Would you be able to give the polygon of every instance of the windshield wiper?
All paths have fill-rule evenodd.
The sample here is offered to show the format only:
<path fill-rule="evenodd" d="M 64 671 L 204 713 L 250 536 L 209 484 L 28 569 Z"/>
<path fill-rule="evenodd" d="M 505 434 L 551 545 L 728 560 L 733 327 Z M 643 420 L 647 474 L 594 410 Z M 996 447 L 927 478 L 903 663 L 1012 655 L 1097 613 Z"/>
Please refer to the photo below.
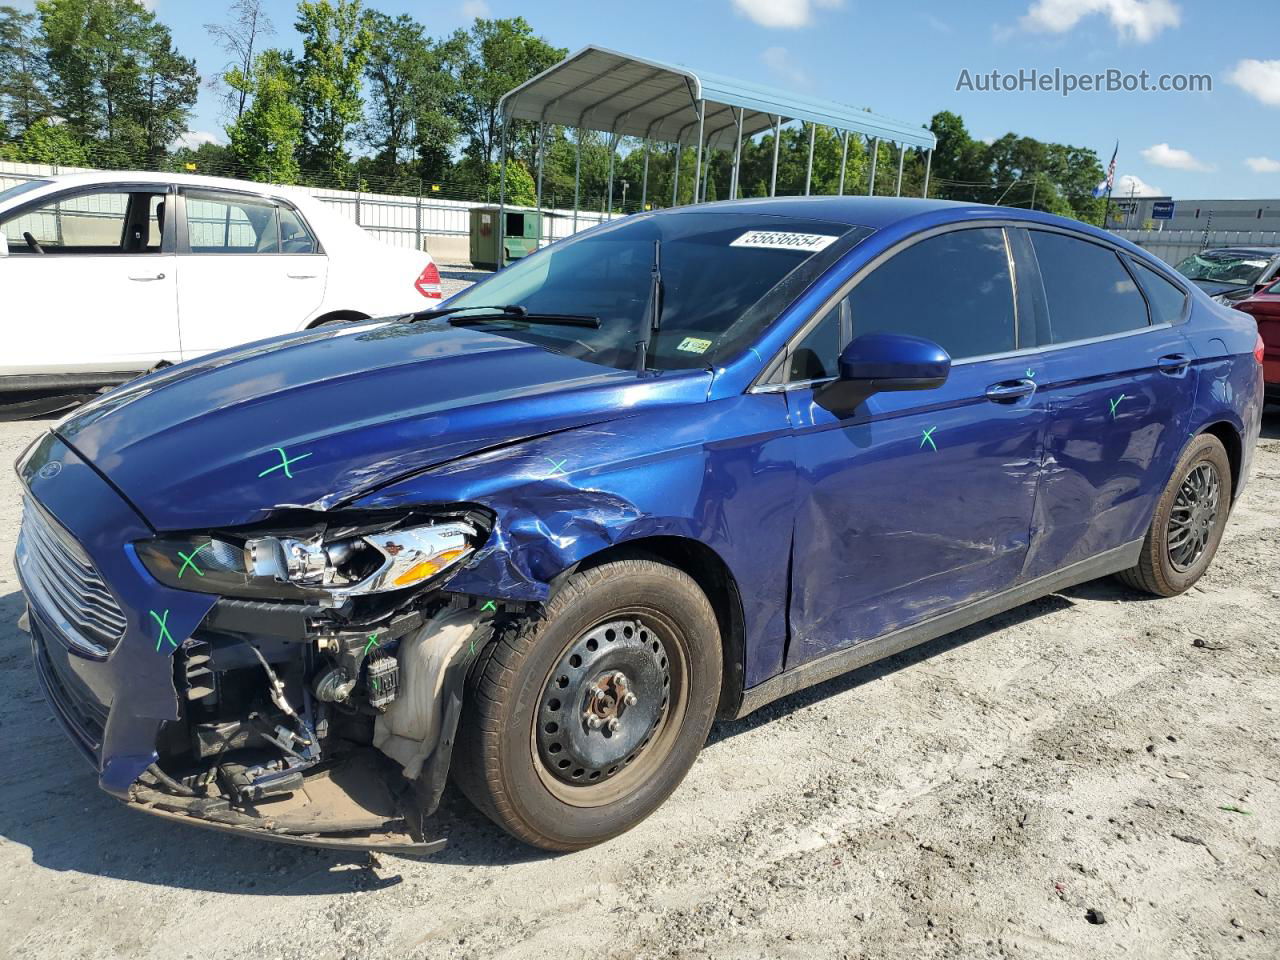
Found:
<path fill-rule="evenodd" d="M 643 339 L 636 342 L 636 353 L 635 368 L 638 373 L 647 370 L 647 358 L 652 336 L 660 330 L 663 295 L 663 283 L 660 264 L 661 240 L 655 237 L 653 261 L 651 267 L 651 283 L 647 304 L 648 308 L 643 333 Z"/>
<path fill-rule="evenodd" d="M 460 326 L 504 320 L 523 323 L 585 327 L 599 330 L 600 318 L 596 316 L 552 313 L 532 313 L 523 305 L 477 305 L 442 308 L 420 311 L 409 316 L 407 321 L 453 317 L 449 321 L 451 325 Z M 482 311 L 474 316 L 452 316 L 461 312 Z"/>
<path fill-rule="evenodd" d="M 465 311 L 487 311 L 499 314 L 518 316 L 528 312 L 522 305 L 510 304 L 508 305 L 480 305 L 425 309 L 411 314 L 405 319 L 410 322 L 422 319 L 431 319 L 448 316 Z"/>

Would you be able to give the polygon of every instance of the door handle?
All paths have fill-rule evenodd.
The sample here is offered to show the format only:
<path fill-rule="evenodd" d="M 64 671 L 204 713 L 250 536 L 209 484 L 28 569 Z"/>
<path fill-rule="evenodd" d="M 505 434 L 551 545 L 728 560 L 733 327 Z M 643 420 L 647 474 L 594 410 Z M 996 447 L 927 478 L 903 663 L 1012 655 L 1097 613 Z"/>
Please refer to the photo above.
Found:
<path fill-rule="evenodd" d="M 287 277 L 293 279 L 314 279 L 318 275 L 311 274 L 287 273 Z"/>
<path fill-rule="evenodd" d="M 1174 373 L 1179 372 L 1189 366 L 1190 362 L 1190 358 L 1182 354 L 1173 354 L 1160 357 L 1157 363 L 1158 368 L 1163 372 L 1168 373 Z"/>
<path fill-rule="evenodd" d="M 1031 395 L 1036 391 L 1036 381 L 1029 379 L 1020 379 L 997 383 L 988 387 L 985 392 L 987 398 L 995 402 L 1012 402 L 1022 397 Z"/>
<path fill-rule="evenodd" d="M 156 274 L 134 275 L 129 275 L 130 280 L 142 282 L 146 282 L 165 279 L 165 275 L 163 272 Z"/>

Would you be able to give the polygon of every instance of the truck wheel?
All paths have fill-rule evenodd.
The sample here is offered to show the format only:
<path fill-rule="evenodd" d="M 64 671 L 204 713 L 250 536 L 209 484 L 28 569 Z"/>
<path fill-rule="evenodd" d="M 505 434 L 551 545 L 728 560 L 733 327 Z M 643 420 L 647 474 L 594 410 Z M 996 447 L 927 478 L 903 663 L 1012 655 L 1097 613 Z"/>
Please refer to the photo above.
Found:
<path fill-rule="evenodd" d="M 1158 502 L 1136 566 L 1117 575 L 1121 581 L 1132 588 L 1169 598 L 1188 590 L 1204 573 L 1216 552 L 1224 532 L 1232 497 L 1232 484 L 1229 460 L 1221 441 L 1209 434 L 1200 434 L 1188 445 L 1173 472 L 1170 480 Z"/>
<path fill-rule="evenodd" d="M 542 617 L 504 632 L 489 645 L 471 676 L 455 752 L 454 779 L 476 807 L 518 839 L 547 850 L 566 851 L 589 847 L 626 831 L 652 813 L 684 779 L 706 739 L 718 704 L 722 671 L 720 638 L 714 610 L 695 582 L 682 571 L 652 558 L 615 560 L 574 574 L 555 590 Z"/>

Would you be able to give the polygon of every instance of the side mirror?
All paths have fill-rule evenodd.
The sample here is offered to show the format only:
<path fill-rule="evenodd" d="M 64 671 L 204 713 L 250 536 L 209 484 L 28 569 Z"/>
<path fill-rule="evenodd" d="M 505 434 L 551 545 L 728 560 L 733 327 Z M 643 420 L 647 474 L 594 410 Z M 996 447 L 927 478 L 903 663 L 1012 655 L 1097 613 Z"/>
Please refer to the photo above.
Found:
<path fill-rule="evenodd" d="M 906 335 L 882 333 L 873 333 L 856 337 L 843 350 L 838 361 L 839 381 L 859 384 L 870 389 L 868 395 L 875 392 L 931 389 L 943 385 L 949 374 L 951 359 L 942 347 L 927 339 Z"/>

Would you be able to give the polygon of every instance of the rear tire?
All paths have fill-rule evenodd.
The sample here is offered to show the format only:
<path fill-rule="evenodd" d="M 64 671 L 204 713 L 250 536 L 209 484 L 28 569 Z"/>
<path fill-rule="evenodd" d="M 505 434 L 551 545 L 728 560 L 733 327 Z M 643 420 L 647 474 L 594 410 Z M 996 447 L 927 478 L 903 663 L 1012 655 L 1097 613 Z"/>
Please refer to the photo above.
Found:
<path fill-rule="evenodd" d="M 1224 532 L 1232 497 L 1232 480 L 1229 459 L 1221 442 L 1211 434 L 1202 434 L 1194 438 L 1183 453 L 1156 507 L 1137 565 L 1116 575 L 1119 580 L 1132 588 L 1163 597 L 1170 597 L 1185 592 L 1199 580 L 1214 557 Z"/>
<path fill-rule="evenodd" d="M 682 781 L 705 742 L 718 704 L 722 671 L 720 638 L 715 613 L 705 595 L 687 574 L 653 558 L 615 560 L 574 574 L 556 589 L 541 618 L 504 631 L 485 649 L 471 677 L 455 753 L 454 779 L 477 808 L 517 838 L 542 849 L 566 852 L 594 845 L 630 829 L 659 807 Z"/>

